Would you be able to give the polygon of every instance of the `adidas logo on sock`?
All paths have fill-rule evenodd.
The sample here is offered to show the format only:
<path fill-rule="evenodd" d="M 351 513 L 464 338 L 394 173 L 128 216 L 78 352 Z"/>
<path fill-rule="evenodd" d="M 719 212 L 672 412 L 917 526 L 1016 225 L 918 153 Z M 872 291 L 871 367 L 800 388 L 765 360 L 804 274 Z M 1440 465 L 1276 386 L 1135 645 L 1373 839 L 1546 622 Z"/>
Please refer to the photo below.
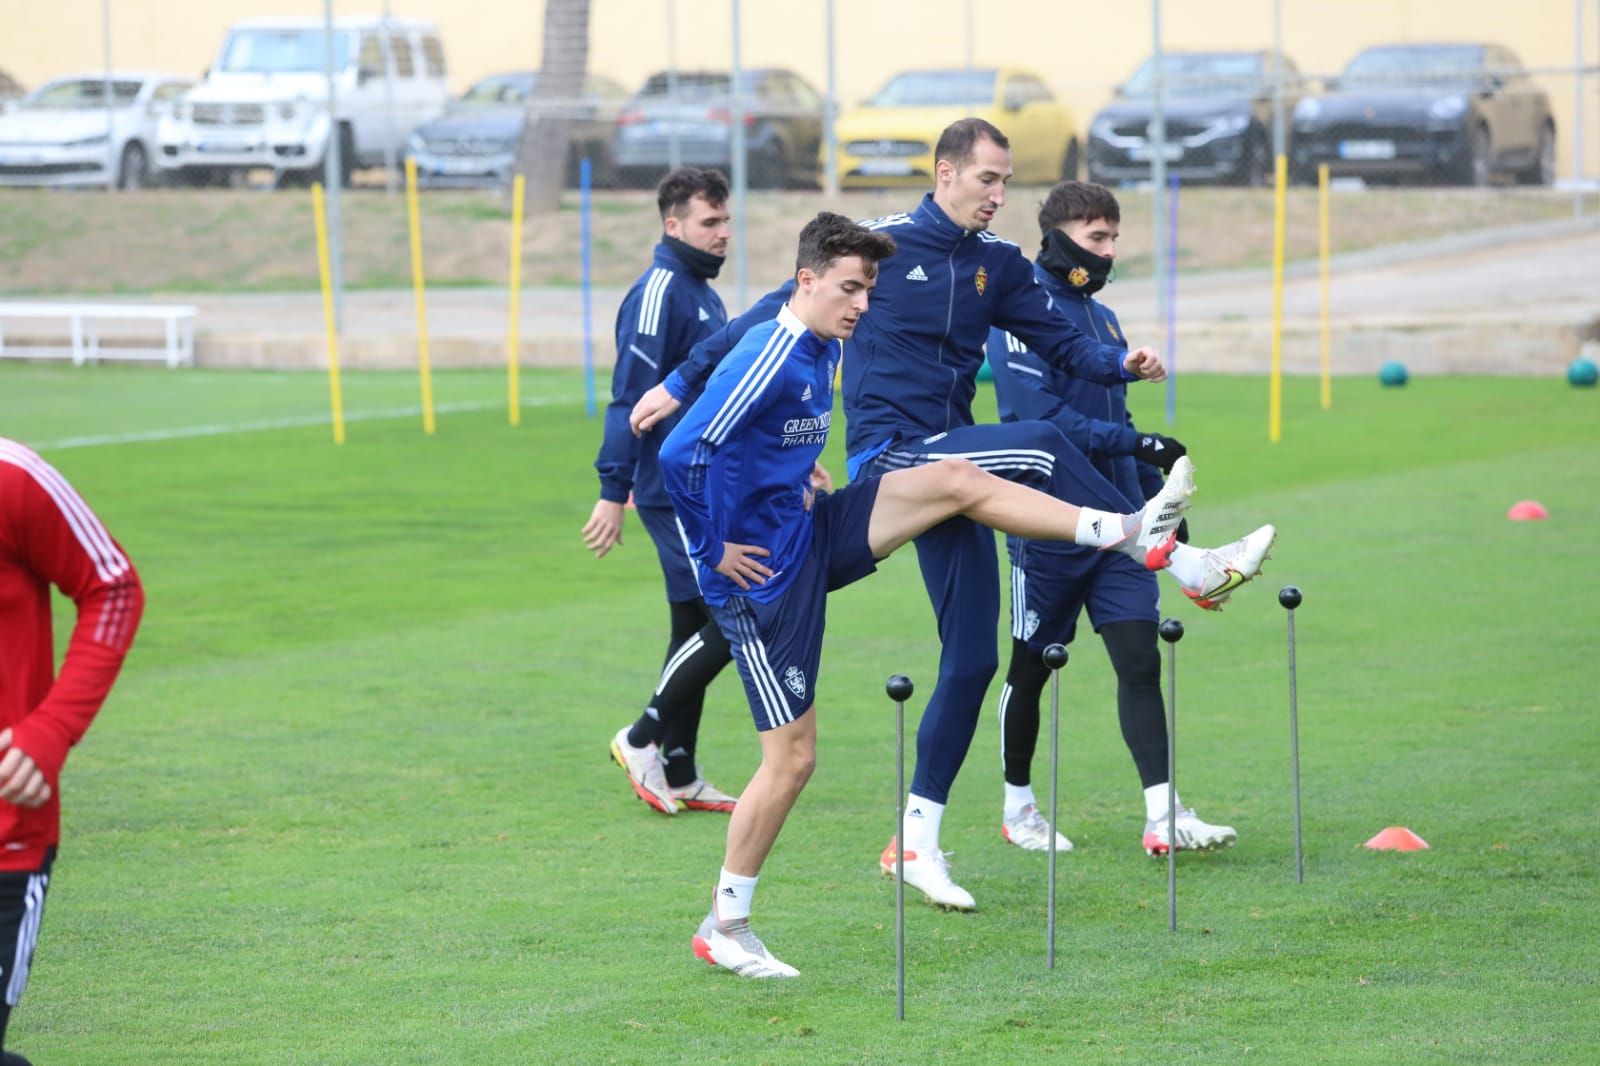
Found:
<path fill-rule="evenodd" d="M 720 889 L 720 894 L 730 898 L 737 898 L 737 894 L 734 888 L 728 886 Z"/>
<path fill-rule="evenodd" d="M 913 808 L 907 812 L 907 817 L 921 819 L 925 817 L 920 808 Z"/>
<path fill-rule="evenodd" d="M 906 280 L 913 281 L 926 281 L 930 279 L 920 264 L 912 268 L 906 275 Z"/>

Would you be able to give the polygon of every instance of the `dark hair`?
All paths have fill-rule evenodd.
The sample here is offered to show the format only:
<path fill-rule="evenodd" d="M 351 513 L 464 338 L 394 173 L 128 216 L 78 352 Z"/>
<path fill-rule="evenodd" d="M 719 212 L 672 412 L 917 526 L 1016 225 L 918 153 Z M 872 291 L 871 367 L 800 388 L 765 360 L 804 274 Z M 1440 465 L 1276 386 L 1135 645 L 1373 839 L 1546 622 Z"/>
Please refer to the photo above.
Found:
<path fill-rule="evenodd" d="M 871 230 L 841 215 L 822 211 L 802 229 L 798 243 L 796 270 L 808 269 L 821 276 L 839 259 L 854 256 L 861 257 L 868 277 L 876 276 L 878 262 L 893 255 L 896 249 L 895 241 L 886 234 Z"/>
<path fill-rule="evenodd" d="M 1042 235 L 1067 222 L 1101 219 L 1114 223 L 1120 222 L 1120 206 L 1114 194 L 1102 185 L 1068 179 L 1053 186 L 1039 207 L 1038 220 Z"/>
<path fill-rule="evenodd" d="M 719 170 L 684 166 L 670 172 L 662 179 L 657 188 L 658 207 L 663 221 L 671 214 L 680 215 L 684 213 L 690 200 L 697 195 L 702 196 L 710 205 L 719 206 L 726 203 L 729 197 L 729 186 L 726 176 Z"/>
<path fill-rule="evenodd" d="M 982 140 L 989 140 L 1000 148 L 1009 150 L 1009 140 L 997 127 L 982 118 L 970 117 L 955 121 L 942 132 L 935 148 L 935 161 L 949 161 L 959 169 L 971 160 L 976 144 Z"/>

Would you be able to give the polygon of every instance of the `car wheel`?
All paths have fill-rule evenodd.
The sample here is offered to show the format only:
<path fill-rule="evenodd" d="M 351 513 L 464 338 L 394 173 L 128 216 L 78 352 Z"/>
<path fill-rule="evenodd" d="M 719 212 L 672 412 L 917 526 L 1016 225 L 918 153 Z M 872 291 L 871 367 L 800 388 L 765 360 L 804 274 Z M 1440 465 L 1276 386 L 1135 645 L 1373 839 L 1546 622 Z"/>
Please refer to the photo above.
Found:
<path fill-rule="evenodd" d="M 117 178 L 117 188 L 131 190 L 146 188 L 149 184 L 149 162 L 147 153 L 142 144 L 136 141 L 130 141 L 124 148 L 121 156 Z"/>
<path fill-rule="evenodd" d="M 1485 125 L 1480 122 L 1473 125 L 1467 135 L 1466 153 L 1459 167 L 1457 177 L 1461 184 L 1480 187 L 1488 185 L 1490 175 L 1491 147 L 1489 131 Z"/>
<path fill-rule="evenodd" d="M 1266 136 L 1263 132 L 1253 129 L 1248 132 L 1238 168 L 1234 176 L 1234 183 L 1246 187 L 1258 188 L 1272 183 L 1272 162 Z"/>
<path fill-rule="evenodd" d="M 1524 184 L 1549 186 L 1554 183 L 1556 176 L 1556 145 L 1554 125 L 1547 121 L 1540 129 L 1536 158 L 1530 168 L 1519 175 Z"/>
<path fill-rule="evenodd" d="M 749 181 L 752 186 L 764 188 L 783 188 L 789 182 L 789 165 L 782 141 L 772 138 L 756 151 L 749 154 Z"/>
<path fill-rule="evenodd" d="M 1068 141 L 1063 160 L 1061 176 L 1062 180 L 1077 180 L 1079 176 L 1081 167 L 1081 150 L 1078 140 L 1074 137 Z"/>
<path fill-rule="evenodd" d="M 342 122 L 339 126 L 339 179 L 341 188 L 351 188 L 353 184 L 353 175 L 356 168 L 354 137 L 352 127 Z"/>

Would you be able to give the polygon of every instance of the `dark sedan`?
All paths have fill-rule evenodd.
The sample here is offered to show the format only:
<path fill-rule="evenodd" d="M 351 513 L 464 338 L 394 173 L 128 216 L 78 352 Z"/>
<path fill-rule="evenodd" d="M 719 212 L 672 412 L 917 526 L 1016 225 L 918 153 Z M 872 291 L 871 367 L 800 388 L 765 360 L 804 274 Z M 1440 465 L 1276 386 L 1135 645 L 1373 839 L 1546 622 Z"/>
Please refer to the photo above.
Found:
<path fill-rule="evenodd" d="M 537 73 L 526 71 L 495 75 L 479 81 L 441 115 L 417 128 L 407 142 L 406 153 L 417 165 L 419 185 L 424 187 L 501 185 L 509 182 L 514 172 L 527 103 L 534 90 Z M 576 184 L 580 157 L 591 158 L 595 185 L 610 184 L 610 141 L 615 118 L 627 95 L 621 85 L 599 76 L 590 76 L 586 82 L 585 99 L 578 105 L 570 131 L 567 183 Z"/>
<path fill-rule="evenodd" d="M 1499 175 L 1532 184 L 1549 184 L 1555 179 L 1555 127 L 1547 95 L 1534 84 L 1513 52 L 1494 44 L 1409 44 L 1373 47 L 1358 54 L 1324 95 L 1303 99 L 1294 114 L 1291 168 L 1296 180 L 1314 181 L 1318 165 L 1326 163 L 1331 174 L 1357 176 L 1370 180 L 1483 185 Z"/>
<path fill-rule="evenodd" d="M 612 150 L 617 166 L 628 182 L 653 186 L 667 170 L 675 152 L 682 164 L 720 168 L 731 175 L 733 96 L 728 72 L 679 72 L 673 80 L 664 73 L 652 74 L 621 114 Z M 823 113 L 823 98 L 797 74 L 783 69 L 755 69 L 742 72 L 742 102 L 750 184 L 771 187 L 817 184 Z"/>
<path fill-rule="evenodd" d="M 1270 181 L 1272 167 L 1271 144 L 1273 86 L 1278 75 L 1271 52 L 1164 53 L 1161 66 L 1166 134 L 1164 151 L 1168 174 L 1185 181 L 1220 181 L 1257 186 Z M 1149 179 L 1154 148 L 1149 139 L 1156 69 L 1153 56 L 1142 64 L 1091 122 L 1087 153 L 1090 180 L 1104 184 Z M 1299 97 L 1300 74 L 1291 60 L 1284 56 L 1281 71 L 1287 108 L 1293 109 Z"/>

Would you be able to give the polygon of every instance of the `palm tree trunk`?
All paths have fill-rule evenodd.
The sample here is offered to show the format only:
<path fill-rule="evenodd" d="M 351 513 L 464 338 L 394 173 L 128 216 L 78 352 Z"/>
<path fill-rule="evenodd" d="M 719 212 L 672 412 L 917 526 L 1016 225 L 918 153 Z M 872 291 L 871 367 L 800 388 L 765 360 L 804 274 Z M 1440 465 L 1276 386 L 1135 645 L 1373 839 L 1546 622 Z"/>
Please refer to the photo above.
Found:
<path fill-rule="evenodd" d="M 590 0 L 546 0 L 541 70 L 525 115 L 516 168 L 526 179 L 526 209 L 529 214 L 553 213 L 558 210 L 569 157 L 569 125 L 582 110 L 589 43 Z"/>

